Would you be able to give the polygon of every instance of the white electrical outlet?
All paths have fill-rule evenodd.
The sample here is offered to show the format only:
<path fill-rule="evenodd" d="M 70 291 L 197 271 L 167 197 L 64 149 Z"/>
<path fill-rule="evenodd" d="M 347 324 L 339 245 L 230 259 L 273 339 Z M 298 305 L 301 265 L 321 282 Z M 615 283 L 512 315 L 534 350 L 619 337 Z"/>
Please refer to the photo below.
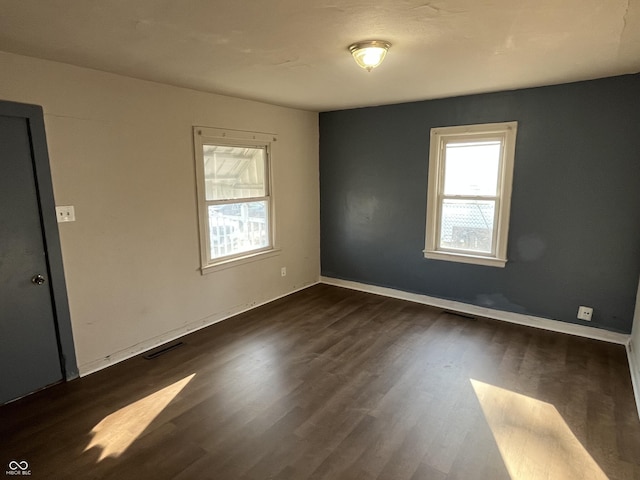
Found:
<path fill-rule="evenodd" d="M 284 277 L 287 275 L 286 267 L 281 267 L 281 276 Z"/>
<path fill-rule="evenodd" d="M 67 222 L 71 222 L 75 221 L 75 211 L 74 206 L 55 206 L 57 221 L 59 223 Z"/>
<path fill-rule="evenodd" d="M 586 321 L 591 321 L 593 312 L 593 308 L 585 306 L 579 306 L 577 317 L 579 319 Z"/>

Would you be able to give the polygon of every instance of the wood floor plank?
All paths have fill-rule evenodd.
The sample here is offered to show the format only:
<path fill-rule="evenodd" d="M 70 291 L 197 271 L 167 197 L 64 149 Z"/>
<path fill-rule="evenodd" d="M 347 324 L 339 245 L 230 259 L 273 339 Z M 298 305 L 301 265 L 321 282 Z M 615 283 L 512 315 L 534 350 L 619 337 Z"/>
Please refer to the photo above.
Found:
<path fill-rule="evenodd" d="M 7 468 L 10 461 L 28 461 L 34 478 L 125 479 L 129 478 L 242 480 L 291 479 L 423 480 L 549 478 L 640 479 L 640 430 L 624 347 L 481 318 L 469 318 L 421 305 L 326 285 L 317 285 L 183 337 L 184 345 L 152 360 L 136 357 L 82 379 L 55 386 L 0 408 L 0 462 Z"/>

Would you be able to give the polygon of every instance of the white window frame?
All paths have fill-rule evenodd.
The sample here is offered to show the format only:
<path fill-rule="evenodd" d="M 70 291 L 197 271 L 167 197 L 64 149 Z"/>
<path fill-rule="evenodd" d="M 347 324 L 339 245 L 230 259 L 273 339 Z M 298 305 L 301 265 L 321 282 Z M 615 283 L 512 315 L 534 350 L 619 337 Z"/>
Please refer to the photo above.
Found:
<path fill-rule="evenodd" d="M 513 173 L 517 127 L 517 121 L 509 122 L 432 128 L 430 138 L 429 169 L 425 245 L 424 254 L 425 258 L 498 267 L 505 267 L 507 260 L 507 248 Z M 445 144 L 452 141 L 484 141 L 497 139 L 501 141 L 501 155 L 498 173 L 497 196 L 444 195 Z M 457 199 L 494 200 L 496 204 L 492 248 L 492 253 L 465 251 L 444 248 L 439 246 L 442 204 L 445 199 Z"/>
<path fill-rule="evenodd" d="M 273 145 L 277 140 L 277 135 L 270 134 L 217 128 L 194 126 L 193 129 L 196 170 L 200 243 L 201 272 L 205 274 L 278 254 L 280 250 L 276 244 L 275 204 L 273 191 L 272 164 Z M 227 201 L 211 201 L 206 199 L 206 193 L 203 146 L 212 145 L 259 148 L 264 148 L 266 153 L 265 164 L 265 197 L 235 199 Z M 212 204 L 249 202 L 266 200 L 268 212 L 268 245 L 264 247 L 218 258 L 211 258 L 208 206 Z"/>

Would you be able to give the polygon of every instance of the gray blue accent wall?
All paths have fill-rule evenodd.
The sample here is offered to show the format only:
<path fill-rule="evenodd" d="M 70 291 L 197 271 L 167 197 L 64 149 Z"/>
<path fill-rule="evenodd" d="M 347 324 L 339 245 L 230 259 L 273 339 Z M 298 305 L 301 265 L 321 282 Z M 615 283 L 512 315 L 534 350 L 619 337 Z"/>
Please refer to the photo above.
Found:
<path fill-rule="evenodd" d="M 626 334 L 631 331 L 640 267 L 640 74 L 561 85 L 392 105 L 320 113 L 321 244 L 322 275 L 446 299 L 494 309 L 588 325 Z M 424 249 L 430 128 L 436 127 L 509 121 L 518 121 L 507 266 L 500 268 L 424 259 Z M 594 307 L 592 322 L 576 320 L 578 305 Z"/>

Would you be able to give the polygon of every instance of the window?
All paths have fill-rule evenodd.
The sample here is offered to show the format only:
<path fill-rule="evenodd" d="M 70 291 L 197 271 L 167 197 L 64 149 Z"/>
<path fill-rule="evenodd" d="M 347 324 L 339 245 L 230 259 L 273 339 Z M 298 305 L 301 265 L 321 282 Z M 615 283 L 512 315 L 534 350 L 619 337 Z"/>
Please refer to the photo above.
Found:
<path fill-rule="evenodd" d="M 194 139 L 196 163 L 201 246 L 201 260 L 203 271 L 211 267 L 273 251 L 273 206 L 270 181 L 270 159 L 271 145 L 276 139 L 274 135 L 199 127 L 194 127 Z"/>
<path fill-rule="evenodd" d="M 508 230 L 517 122 L 435 128 L 431 130 L 426 238 L 424 254 L 426 258 L 502 267 L 506 264 Z"/>

